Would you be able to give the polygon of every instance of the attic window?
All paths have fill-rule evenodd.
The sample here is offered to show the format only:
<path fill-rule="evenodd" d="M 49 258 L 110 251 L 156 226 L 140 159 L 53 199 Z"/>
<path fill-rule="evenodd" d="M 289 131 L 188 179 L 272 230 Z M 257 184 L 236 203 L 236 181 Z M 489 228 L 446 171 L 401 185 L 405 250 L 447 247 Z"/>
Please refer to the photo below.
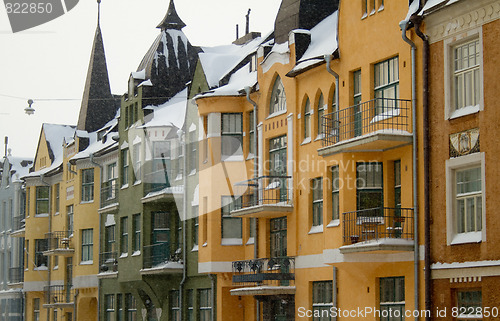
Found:
<path fill-rule="evenodd" d="M 257 70 L 257 56 L 256 54 L 252 54 L 250 58 L 250 72 L 258 71 Z"/>

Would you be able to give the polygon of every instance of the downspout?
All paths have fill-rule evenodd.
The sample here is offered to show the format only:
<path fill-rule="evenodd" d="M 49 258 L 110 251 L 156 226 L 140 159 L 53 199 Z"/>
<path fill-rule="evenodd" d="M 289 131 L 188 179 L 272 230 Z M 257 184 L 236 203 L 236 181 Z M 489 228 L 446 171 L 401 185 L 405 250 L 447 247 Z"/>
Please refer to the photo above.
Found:
<path fill-rule="evenodd" d="M 254 107 L 253 111 L 254 139 L 254 158 L 253 162 L 254 168 L 253 178 L 257 181 L 258 175 L 258 161 L 259 157 L 258 157 L 257 120 L 257 112 L 258 104 L 250 98 L 250 93 L 251 89 L 248 86 L 244 88 L 246 93 L 246 97 L 247 101 L 251 103 Z M 255 219 L 254 232 L 254 258 L 257 259 L 258 257 L 258 218 L 253 218 Z M 260 321 L 260 300 L 256 299 L 257 303 L 256 310 L 256 320 Z M 254 197 L 257 201 L 259 192 L 256 188 Z"/>
<path fill-rule="evenodd" d="M 186 223 L 187 199 L 187 162 L 185 133 L 180 129 L 179 129 L 177 133 L 179 137 L 181 144 L 183 159 L 183 207 L 182 211 L 183 215 L 182 220 L 182 234 L 183 240 L 182 249 L 183 271 L 183 276 L 179 286 L 179 305 L 181 308 L 181 320 L 184 320 L 184 312 L 185 310 L 183 306 L 184 300 L 184 285 L 187 279 L 187 264 L 186 260 L 187 256 L 187 247 L 186 243 L 187 239 L 186 230 Z"/>
<path fill-rule="evenodd" d="M 330 64 L 332 59 L 332 55 L 325 55 L 324 58 L 326 62 L 326 67 L 327 71 L 335 77 L 335 100 L 337 108 L 339 107 L 339 76 L 336 72 L 332 70 Z M 338 307 L 338 300 L 337 289 L 338 285 L 337 274 L 337 269 L 334 265 L 333 268 L 333 303 L 333 307 L 336 308 Z M 337 319 L 336 315 L 333 319 L 334 321 L 338 320 Z"/>
<path fill-rule="evenodd" d="M 418 208 L 418 154 L 417 143 L 418 145 L 417 127 L 416 98 L 416 45 L 405 35 L 410 21 L 401 21 L 400 26 L 402 30 L 402 39 L 411 46 L 411 66 L 412 106 L 412 120 L 413 142 L 413 192 L 414 214 L 414 302 L 414 308 L 417 312 L 419 309 L 419 282 L 420 284 L 419 275 L 419 230 L 418 225 L 419 221 Z M 417 315 L 414 320 L 420 320 Z"/>
<path fill-rule="evenodd" d="M 423 109 L 423 142 L 424 164 L 424 226 L 425 244 L 424 271 L 425 293 L 425 309 L 429 311 L 432 309 L 431 290 L 432 283 L 430 266 L 431 262 L 430 253 L 430 223 L 431 219 L 430 214 L 430 139 L 429 116 L 429 39 L 427 35 L 423 33 L 420 29 L 423 18 L 420 16 L 412 16 L 411 20 L 414 24 L 416 33 L 423 41 L 423 95 L 422 99 Z M 426 320 L 431 320 L 430 316 L 426 315 Z"/>
<path fill-rule="evenodd" d="M 40 179 L 42 183 L 49 187 L 49 195 L 48 214 L 49 221 L 48 228 L 49 236 L 52 236 L 52 215 L 51 210 L 52 206 L 52 192 L 51 185 L 47 182 L 44 179 L 44 174 L 40 174 Z M 49 255 L 47 258 L 47 272 L 48 292 L 49 299 L 50 301 L 50 296 L 51 288 L 50 290 L 51 280 L 51 258 Z M 47 308 L 47 320 L 50 320 L 50 308 Z"/>

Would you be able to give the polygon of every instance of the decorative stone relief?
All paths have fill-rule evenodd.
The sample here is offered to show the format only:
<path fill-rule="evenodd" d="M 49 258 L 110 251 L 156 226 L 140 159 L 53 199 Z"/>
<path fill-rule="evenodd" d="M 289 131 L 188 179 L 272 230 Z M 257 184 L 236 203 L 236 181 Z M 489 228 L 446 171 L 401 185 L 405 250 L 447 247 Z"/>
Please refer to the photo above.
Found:
<path fill-rule="evenodd" d="M 450 157 L 452 158 L 466 155 L 478 152 L 480 151 L 479 134 L 479 128 L 474 128 L 476 129 L 472 129 L 458 133 L 452 134 L 450 136 Z"/>

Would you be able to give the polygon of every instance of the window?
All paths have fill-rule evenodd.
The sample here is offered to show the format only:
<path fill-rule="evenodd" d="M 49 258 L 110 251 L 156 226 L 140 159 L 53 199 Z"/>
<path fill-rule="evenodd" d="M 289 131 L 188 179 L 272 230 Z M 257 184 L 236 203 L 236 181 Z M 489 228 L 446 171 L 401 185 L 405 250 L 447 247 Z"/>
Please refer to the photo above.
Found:
<path fill-rule="evenodd" d="M 340 207 L 339 202 L 340 201 L 339 194 L 340 188 L 339 171 L 339 167 L 334 165 L 331 169 L 332 175 L 332 220 L 339 220 Z"/>
<path fill-rule="evenodd" d="M 367 17 L 368 11 L 368 0 L 361 0 L 362 10 L 362 18 L 363 18 Z"/>
<path fill-rule="evenodd" d="M 190 153 L 189 161 L 190 165 L 189 168 L 190 174 L 194 174 L 196 172 L 198 165 L 198 156 L 197 149 L 198 143 L 196 135 L 197 133 L 196 131 L 193 131 L 189 132 L 189 140 L 188 144 Z"/>
<path fill-rule="evenodd" d="M 394 202 L 395 208 L 401 209 L 401 161 L 399 160 L 394 162 Z"/>
<path fill-rule="evenodd" d="M 234 155 L 242 155 L 242 141 L 243 137 L 242 128 L 242 113 L 226 113 L 222 114 L 221 135 L 221 142 L 222 144 L 221 149 L 222 157 L 228 157 Z"/>
<path fill-rule="evenodd" d="M 257 58 L 257 54 L 252 54 L 250 57 L 250 64 L 249 68 L 250 72 L 258 71 L 257 70 L 258 63 Z"/>
<path fill-rule="evenodd" d="M 122 217 L 120 221 L 120 230 L 121 240 L 120 238 L 121 251 L 122 255 L 128 253 L 128 217 Z"/>
<path fill-rule="evenodd" d="M 287 107 L 286 104 L 286 100 L 285 91 L 279 75 L 276 79 L 272 90 L 270 103 L 269 114 L 271 115 L 279 112 L 286 111 Z"/>
<path fill-rule="evenodd" d="M 171 175 L 171 146 L 170 141 L 158 141 L 153 143 L 153 165 L 152 176 L 148 176 L 147 183 L 158 184 L 165 186 L 169 186 L 169 180 Z"/>
<path fill-rule="evenodd" d="M 271 176 L 285 176 L 287 173 L 287 136 L 281 136 L 279 137 L 270 139 L 269 144 L 269 162 L 270 166 L 269 171 Z"/>
<path fill-rule="evenodd" d="M 108 164 L 106 168 L 106 178 L 105 189 L 104 194 L 105 200 L 111 200 L 116 198 L 116 190 L 117 182 L 116 184 L 117 178 L 117 166 L 116 162 L 114 163 Z"/>
<path fill-rule="evenodd" d="M 81 198 L 82 202 L 88 202 L 93 201 L 94 197 L 94 169 L 92 168 L 90 169 L 86 169 L 82 170 L 81 175 L 82 173 L 82 193 Z"/>
<path fill-rule="evenodd" d="M 380 278 L 380 301 L 381 321 L 392 320 L 390 321 L 404 320 L 405 312 L 405 281 L 404 277 L 388 277 L 384 278 Z M 392 316 L 392 318 L 387 317 Z M 382 317 L 385 315 L 386 317 Z"/>
<path fill-rule="evenodd" d="M 478 38 L 457 46 L 453 50 L 453 73 L 454 109 L 456 110 L 470 106 L 474 106 L 479 105 L 480 99 L 480 65 L 481 61 L 480 52 L 480 43 Z"/>
<path fill-rule="evenodd" d="M 211 316 L 212 308 L 212 293 L 211 289 L 200 289 L 198 290 L 199 312 L 199 321 L 210 321 L 212 320 Z"/>
<path fill-rule="evenodd" d="M 28 270 L 30 261 L 29 252 L 29 240 L 26 240 L 25 243 L 25 261 L 24 265 L 26 270 Z"/>
<path fill-rule="evenodd" d="M 179 291 L 177 290 L 173 290 L 175 291 L 170 291 L 171 311 L 170 320 L 175 321 L 180 321 L 181 319 L 181 315 L 180 300 Z"/>
<path fill-rule="evenodd" d="M 481 312 L 482 306 L 482 291 L 472 291 L 464 290 L 457 292 L 457 306 L 459 314 L 457 321 L 482 320 L 482 313 L 476 313 Z"/>
<path fill-rule="evenodd" d="M 137 182 L 141 180 L 141 145 L 142 144 L 138 143 L 134 145 L 133 146 L 133 158 L 134 182 Z"/>
<path fill-rule="evenodd" d="M 221 230 L 222 238 L 237 239 L 242 239 L 242 219 L 232 217 L 230 213 L 241 202 L 241 198 L 235 199 L 231 196 L 222 196 L 221 203 L 222 201 L 221 214 Z"/>
<path fill-rule="evenodd" d="M 483 241 L 486 239 L 484 224 L 485 220 L 484 201 L 484 179 L 485 175 L 484 170 L 484 153 L 474 153 L 469 155 L 453 158 L 446 161 L 446 179 L 447 201 L 446 205 L 447 225 L 447 239 L 448 245 L 464 243 L 475 243 Z"/>
<path fill-rule="evenodd" d="M 104 296 L 105 319 L 105 321 L 115 321 L 115 298 L 113 294 L 108 294 Z"/>
<path fill-rule="evenodd" d="M 30 216 L 31 194 L 30 195 L 31 190 L 28 186 L 26 189 L 26 216 L 28 217 Z"/>
<path fill-rule="evenodd" d="M 93 259 L 93 229 L 85 229 L 81 231 L 82 239 L 82 246 L 81 261 L 85 262 L 92 261 Z"/>
<path fill-rule="evenodd" d="M 60 209 L 60 184 L 58 183 L 54 185 L 54 205 L 55 213 L 59 213 Z"/>
<path fill-rule="evenodd" d="M 125 297 L 126 301 L 126 307 L 125 305 L 126 313 L 126 320 L 129 321 L 136 321 L 137 319 L 137 305 L 135 297 L 131 294 L 127 293 Z"/>
<path fill-rule="evenodd" d="M 248 131 L 249 135 L 248 142 L 248 149 L 250 154 L 255 155 L 255 144 L 256 142 L 254 116 L 254 111 L 252 111 L 248 113 Z"/>
<path fill-rule="evenodd" d="M 193 245 L 196 246 L 198 245 L 199 231 L 199 208 L 197 205 L 192 207 L 192 217 L 194 217 L 193 232 Z"/>
<path fill-rule="evenodd" d="M 303 118 L 304 128 L 304 139 L 310 138 L 311 136 L 311 122 L 312 112 L 309 98 L 307 98 L 304 108 L 304 114 Z"/>
<path fill-rule="evenodd" d="M 248 221 L 248 225 L 249 231 L 248 236 L 249 234 L 249 238 L 255 238 L 255 236 L 256 222 L 257 222 L 256 218 L 249 218 Z M 255 240 L 254 241 L 255 243 Z"/>
<path fill-rule="evenodd" d="M 73 233 L 73 205 L 70 205 L 66 207 L 66 211 L 67 217 L 66 215 L 67 225 L 68 235 L 72 235 Z"/>
<path fill-rule="evenodd" d="M 398 56 L 376 64 L 374 65 L 374 75 L 375 76 L 374 83 L 374 94 L 376 101 L 376 109 L 375 111 L 376 115 L 388 112 L 397 107 L 396 99 L 399 99 L 399 61 Z"/>
<path fill-rule="evenodd" d="M 312 219 L 312 226 L 319 226 L 323 224 L 323 181 L 321 177 L 313 179 L 311 182 L 312 198 L 312 208 L 313 212 Z"/>
<path fill-rule="evenodd" d="M 122 163 L 121 172 L 121 180 L 122 186 L 128 184 L 128 175 L 129 159 L 129 155 L 128 149 L 123 149 L 121 152 L 121 165 Z"/>
<path fill-rule="evenodd" d="M 53 320 L 56 321 L 58 320 L 58 316 L 57 309 L 54 309 L 53 312 Z"/>
<path fill-rule="evenodd" d="M 333 281 L 317 281 L 313 283 L 313 320 L 327 321 L 331 320 L 330 314 L 331 315 L 330 310 L 333 306 Z"/>
<path fill-rule="evenodd" d="M 39 321 L 40 319 L 40 299 L 38 298 L 34 298 L 33 301 L 33 320 L 35 321 Z"/>
<path fill-rule="evenodd" d="M 193 291 L 192 289 L 188 289 L 187 292 L 187 321 L 194 321 L 194 296 Z"/>
<path fill-rule="evenodd" d="M 379 208 L 383 208 L 383 180 L 382 163 L 357 163 L 357 178 L 356 182 L 357 192 L 357 209 L 360 210 Z"/>
<path fill-rule="evenodd" d="M 361 95 L 361 70 L 356 70 L 358 71 L 353 72 L 353 93 L 354 105 L 361 103 L 362 96 Z"/>
<path fill-rule="evenodd" d="M 49 212 L 49 195 L 50 187 L 46 186 L 37 186 L 36 189 L 36 215 L 44 214 L 48 214 Z"/>
<path fill-rule="evenodd" d="M 122 293 L 121 295 L 120 293 L 116 295 L 116 307 L 117 305 L 116 311 L 117 309 L 116 321 L 122 321 L 123 319 L 123 310 Z"/>
<path fill-rule="evenodd" d="M 133 252 L 140 251 L 141 237 L 141 216 L 140 214 L 137 214 L 133 215 L 133 232 L 134 230 L 133 239 Z"/>
<path fill-rule="evenodd" d="M 48 240 L 46 239 L 36 239 L 35 242 L 35 258 L 34 256 L 35 262 L 35 267 L 43 267 L 41 266 L 47 267 L 48 265 L 48 257 L 43 254 L 43 252 L 48 250 Z"/>
<path fill-rule="evenodd" d="M 316 123 L 317 129 L 317 135 L 320 136 L 323 134 L 322 122 L 322 118 L 325 114 L 327 110 L 327 106 L 324 101 L 324 97 L 322 93 L 321 94 L 318 101 L 317 110 L 317 125 Z M 335 94 L 334 96 L 334 102 L 335 100 Z M 337 108 L 332 109 L 335 111 L 336 109 Z"/>
<path fill-rule="evenodd" d="M 111 258 L 112 257 L 111 252 L 112 254 L 115 250 L 115 225 L 105 226 L 105 246 L 104 250 L 107 254 L 108 252 L 107 258 Z"/>

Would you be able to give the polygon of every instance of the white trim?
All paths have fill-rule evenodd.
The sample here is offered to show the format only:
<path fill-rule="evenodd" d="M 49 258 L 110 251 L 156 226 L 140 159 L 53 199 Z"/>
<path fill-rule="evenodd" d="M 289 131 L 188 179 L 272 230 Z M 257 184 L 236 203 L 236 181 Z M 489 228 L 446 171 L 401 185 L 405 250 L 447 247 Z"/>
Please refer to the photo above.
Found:
<path fill-rule="evenodd" d="M 446 233 L 447 245 L 482 242 L 486 241 L 486 197 L 485 174 L 485 152 L 480 153 L 476 153 L 460 157 L 448 159 L 445 163 L 446 169 Z M 457 170 L 478 165 L 481 166 L 481 185 L 482 199 L 482 230 L 479 235 L 471 238 L 462 236 L 465 234 L 473 234 L 471 233 L 462 233 L 460 237 L 456 232 L 456 217 L 454 209 L 455 191 L 455 183 L 454 172 Z"/>
<path fill-rule="evenodd" d="M 82 276 L 77 276 L 73 277 L 73 288 L 91 288 L 98 287 L 98 280 L 97 275 L 86 275 Z"/>
<path fill-rule="evenodd" d="M 414 262 L 414 252 L 412 251 L 403 252 L 395 253 L 356 253 L 342 254 L 339 249 L 328 249 L 323 251 L 323 256 L 325 264 L 330 264 L 358 262 L 358 263 L 367 262 L 391 263 L 398 262 Z M 419 249 L 421 262 L 425 256 L 425 247 L 420 244 Z"/>
<path fill-rule="evenodd" d="M 241 238 L 222 238 L 221 241 L 221 245 L 226 246 L 236 246 L 243 245 L 243 242 Z"/>
<path fill-rule="evenodd" d="M 340 219 L 334 219 L 336 220 L 331 220 L 326 227 L 328 228 L 332 227 L 336 227 L 340 226 Z"/>
<path fill-rule="evenodd" d="M 232 271 L 232 262 L 230 261 L 226 262 L 222 261 L 223 262 L 210 262 L 198 263 L 198 273 L 225 273 L 223 272 L 231 273 Z"/>
<path fill-rule="evenodd" d="M 295 268 L 298 269 L 315 268 L 328 267 L 328 266 L 325 262 L 323 254 L 313 254 L 315 255 L 311 255 L 297 256 L 295 259 Z"/>
<path fill-rule="evenodd" d="M 308 233 L 309 235 L 314 234 L 324 233 L 323 232 L 323 224 L 319 225 L 316 225 L 311 227 L 310 231 Z"/>

